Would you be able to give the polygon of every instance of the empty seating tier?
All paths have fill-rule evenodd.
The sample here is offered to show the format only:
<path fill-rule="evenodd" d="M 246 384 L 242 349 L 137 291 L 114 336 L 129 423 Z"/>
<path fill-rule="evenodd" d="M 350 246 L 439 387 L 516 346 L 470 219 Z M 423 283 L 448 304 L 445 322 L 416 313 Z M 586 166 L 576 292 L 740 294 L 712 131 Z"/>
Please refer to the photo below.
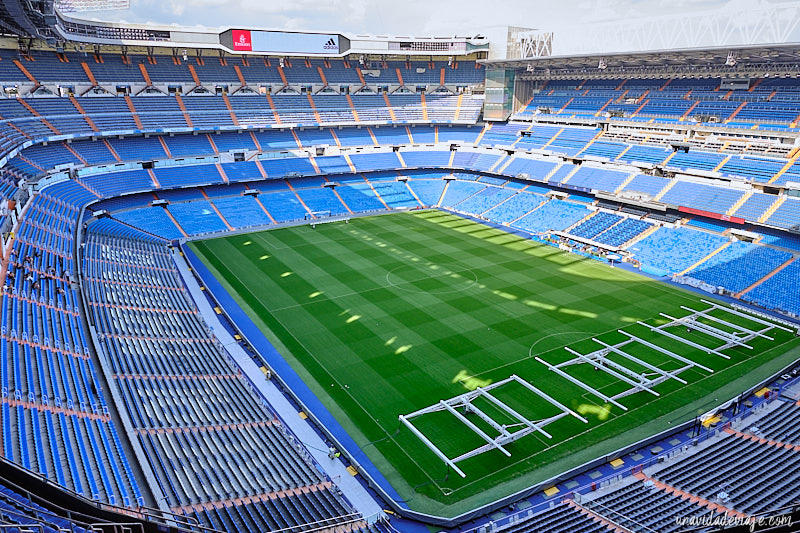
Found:
<path fill-rule="evenodd" d="M 281 423 L 262 400 L 252 394 L 238 371 L 224 355 L 198 313 L 179 276 L 166 242 L 148 238 L 121 237 L 102 225 L 96 234 L 90 225 L 84 256 L 84 288 L 104 354 L 112 368 L 112 376 L 141 445 L 172 511 L 198 517 L 205 525 L 229 531 L 281 529 L 312 522 L 336 523 L 336 518 L 353 512 L 332 490 L 332 483 L 296 451 Z M 243 498 L 252 503 L 237 504 Z"/>

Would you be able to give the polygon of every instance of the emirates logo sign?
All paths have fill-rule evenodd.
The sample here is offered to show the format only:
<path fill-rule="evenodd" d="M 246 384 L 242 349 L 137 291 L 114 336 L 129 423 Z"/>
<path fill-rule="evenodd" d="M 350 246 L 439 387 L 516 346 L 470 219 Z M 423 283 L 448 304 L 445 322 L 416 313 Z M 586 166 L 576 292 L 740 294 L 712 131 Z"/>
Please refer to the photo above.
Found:
<path fill-rule="evenodd" d="M 251 51 L 252 49 L 251 32 L 248 30 L 232 30 L 232 34 L 233 48 L 236 51 Z"/>

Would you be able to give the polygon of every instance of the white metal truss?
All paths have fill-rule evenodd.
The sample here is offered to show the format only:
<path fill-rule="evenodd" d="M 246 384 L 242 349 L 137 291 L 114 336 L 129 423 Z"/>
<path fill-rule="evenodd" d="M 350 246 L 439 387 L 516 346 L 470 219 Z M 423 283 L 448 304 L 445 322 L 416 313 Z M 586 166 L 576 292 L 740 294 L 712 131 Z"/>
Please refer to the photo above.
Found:
<path fill-rule="evenodd" d="M 761 2 L 734 3 L 709 11 L 702 11 L 678 9 L 675 14 L 644 18 L 629 18 L 624 21 L 577 25 L 558 29 L 554 54 L 558 55 L 592 53 L 633 52 L 642 51 L 753 45 L 792 42 L 800 21 L 800 2 Z"/>
<path fill-rule="evenodd" d="M 516 27 L 509 27 L 508 30 L 506 57 L 510 59 L 516 59 L 551 56 L 552 52 L 553 32 L 544 32 L 535 29 Z"/>
<path fill-rule="evenodd" d="M 612 345 L 595 338 L 591 339 L 603 347 L 588 354 L 582 354 L 569 347 L 564 348 L 575 358 L 554 365 L 538 357 L 534 358 L 560 376 L 605 401 L 623 410 L 628 409 L 616 400 L 635 393 L 646 392 L 655 396 L 661 396 L 653 389 L 659 384 L 671 379 L 685 385 L 686 381 L 678 376 L 693 367 L 711 374 L 713 370 L 688 358 L 622 330 L 616 330 L 628 339 Z M 640 321 L 636 323 L 647 328 L 652 332 L 677 341 L 692 348 L 727 359 L 731 358 L 720 350 L 736 347 L 753 349 L 747 342 L 757 337 L 773 340 L 767 333 L 774 328 L 792 332 L 788 328 L 706 300 L 701 300 L 710 308 L 700 311 L 684 306 L 680 307 L 691 313 L 679 319 L 663 313 L 658 313 L 670 321 L 656 327 Z M 562 368 L 578 364 L 588 364 L 629 385 L 628 389 L 610 396 L 564 371 Z M 625 346 L 636 345 L 637 343 L 685 365 L 675 370 L 668 371 L 641 359 L 623 350 Z M 718 347 L 711 348 L 685 338 L 666 328 L 685 327 L 722 342 Z M 712 315 L 715 310 L 746 318 L 762 328 L 751 329 Z M 637 372 L 618 362 L 608 359 L 611 354 L 629 361 L 647 370 L 642 372 Z M 720 329 L 708 322 L 725 325 L 734 331 Z"/>
<path fill-rule="evenodd" d="M 657 333 L 664 335 L 711 354 L 730 359 L 727 355 L 721 353 L 721 350 L 736 347 L 740 347 L 752 350 L 748 342 L 758 337 L 773 341 L 774 339 L 766 334 L 773 329 L 778 329 L 790 332 L 793 330 L 780 325 L 707 300 L 700 300 L 705 304 L 711 306 L 707 309 L 699 311 L 685 306 L 680 307 L 691 313 L 687 316 L 676 318 L 664 313 L 658 313 L 671 322 L 655 327 L 641 322 L 638 323 Z M 712 338 L 723 341 L 721 345 L 715 348 L 709 348 L 693 342 L 664 330 L 676 326 L 683 326 Z M 749 321 L 762 326 L 760 329 L 753 329 L 732 323 L 721 318 L 711 315 L 714 310 L 745 318 Z M 708 323 L 709 321 L 726 326 L 734 330 L 733 332 L 721 329 Z"/>
<path fill-rule="evenodd" d="M 55 0 L 55 8 L 62 13 L 67 13 L 91 11 L 101 11 L 126 10 L 130 8 L 130 0 Z"/>
<path fill-rule="evenodd" d="M 552 371 L 605 401 L 624 410 L 628 409 L 617 400 L 621 398 L 642 391 L 657 397 L 661 395 L 653 389 L 657 385 L 670 379 L 686 384 L 679 374 L 693 367 L 706 368 L 684 358 L 678 357 L 672 358 L 683 361 L 685 365 L 675 370 L 667 371 L 622 350 L 626 346 L 638 343 L 648 346 L 653 346 L 633 335 L 627 334 L 628 339 L 613 345 L 608 344 L 595 338 L 591 339 L 603 347 L 588 354 L 582 354 L 568 347 L 564 349 L 576 357 L 553 366 L 536 356 L 536 360 L 544 364 Z M 577 378 L 566 373 L 562 368 L 578 364 L 588 364 L 629 385 L 630 388 L 611 396 L 605 394 Z M 621 357 L 649 370 L 649 372 L 637 372 L 608 358 L 612 354 Z M 658 349 L 657 352 L 671 357 L 677 355 L 665 349 Z"/>
<path fill-rule="evenodd" d="M 550 440 L 552 437 L 544 428 L 549 424 L 566 416 L 572 416 L 588 424 L 587 420 L 550 396 L 515 374 L 505 379 L 484 387 L 478 387 L 474 390 L 405 415 L 400 415 L 399 420 L 437 456 L 463 478 L 467 475 L 455 464 L 491 450 L 497 450 L 510 458 L 511 454 L 504 446 L 537 431 Z M 462 454 L 454 458 L 450 458 L 412 423 L 413 418 L 440 411 L 447 411 L 484 440 L 486 444 Z M 517 411 L 489 392 L 512 382 L 520 385 L 561 410 L 558 414 L 537 420 L 532 420 Z M 472 403 L 479 398 L 483 398 L 516 421 L 512 424 L 502 424 Z M 492 437 L 467 417 L 470 413 L 475 415 L 498 433 Z M 522 428 L 515 431 L 509 431 L 517 428 Z"/>
<path fill-rule="evenodd" d="M 568 415 L 587 423 L 586 419 L 520 377 L 513 375 L 505 379 L 405 415 L 400 415 L 399 420 L 435 454 L 463 478 L 467 475 L 457 466 L 458 462 L 496 449 L 510 458 L 511 454 L 504 446 L 536 431 L 550 440 L 552 436 L 544 427 Z M 589 354 L 582 354 L 567 346 L 565 350 L 574 355 L 573 359 L 554 365 L 535 355 L 536 360 L 561 377 L 608 403 L 627 412 L 627 407 L 617 400 L 640 391 L 659 397 L 655 387 L 670 379 L 684 385 L 688 383 L 679 375 L 692 368 L 713 374 L 712 369 L 689 358 L 622 330 L 616 330 L 627 338 L 613 345 L 595 338 L 591 339 L 601 347 Z M 774 340 L 768 333 L 774 329 L 793 332 L 790 328 L 743 311 L 701 299 L 709 308 L 702 310 L 681 306 L 689 315 L 678 318 L 659 312 L 669 322 L 655 327 L 642 321 L 636 322 L 658 335 L 672 339 L 688 347 L 727 359 L 731 357 L 721 351 L 735 347 L 753 350 L 748 342 L 756 338 Z M 485 441 L 484 445 L 453 458 L 449 457 L 416 427 L 412 423 L 413 418 L 440 411 L 447 411 Z M 558 414 L 538 420 L 529 419 L 491 394 L 492 390 L 512 382 L 517 383 L 562 411 Z M 630 387 L 614 395 L 608 395 L 566 372 L 565 367 L 586 363 Z M 623 348 L 638 345 L 648 347 L 652 352 L 684 364 L 675 370 L 665 370 L 658 365 L 641 359 Z M 503 425 L 472 403 L 481 397 L 511 417 L 516 422 Z M 667 329 L 685 327 L 718 341 L 718 346 L 710 347 L 697 343 Z M 498 433 L 493 437 L 469 419 L 467 415 L 474 415 Z M 758 326 L 746 327 L 726 319 L 735 316 L 743 318 Z M 621 358 L 645 370 L 636 371 L 621 363 Z M 722 318 L 720 314 L 726 312 L 729 316 Z M 721 329 L 715 325 L 722 325 L 728 329 Z"/>
<path fill-rule="evenodd" d="M 737 309 L 720 306 L 710 301 L 703 299 L 701 302 L 723 310 L 733 315 L 745 318 L 753 322 L 773 328 L 789 332 L 794 332 L 794 330 L 776 323 L 772 321 L 768 321 L 760 318 L 751 313 L 744 312 Z M 786 324 L 788 324 L 780 319 L 774 319 L 779 322 Z"/>

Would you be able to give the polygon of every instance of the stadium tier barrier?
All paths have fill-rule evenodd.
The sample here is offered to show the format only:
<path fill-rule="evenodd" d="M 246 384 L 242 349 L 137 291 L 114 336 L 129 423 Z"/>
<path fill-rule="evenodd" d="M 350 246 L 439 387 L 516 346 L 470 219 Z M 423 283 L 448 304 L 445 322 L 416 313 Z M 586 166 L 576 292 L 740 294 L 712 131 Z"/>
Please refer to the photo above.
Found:
<path fill-rule="evenodd" d="M 197 518 L 203 525 L 227 531 L 284 529 L 307 523 L 330 528 L 354 513 L 334 490 L 331 481 L 320 474 L 321 467 L 312 464 L 287 440 L 286 431 L 270 408 L 253 395 L 204 324 L 181 281 L 164 241 L 145 235 L 118 237 L 116 224 L 90 225 L 84 250 L 84 289 L 102 345 L 136 434 L 171 509 Z M 142 339 L 134 322 L 146 324 L 147 337 Z M 150 302 L 150 308 L 141 310 L 141 302 Z M 183 469 L 168 467 L 177 461 Z M 248 450 L 262 450 L 256 457 Z M 175 351 L 176 344 L 184 347 L 179 353 Z"/>
<path fill-rule="evenodd" d="M 720 91 L 721 79 L 641 79 L 589 80 L 549 80 L 544 90 L 534 95 L 530 102 L 515 114 L 515 118 L 524 119 L 543 115 L 592 119 L 606 114 L 631 121 L 668 123 L 699 122 L 712 127 L 716 125 L 796 131 L 795 124 L 800 113 L 800 104 L 792 79 L 770 79 L 752 80 L 751 87 Z"/>
<path fill-rule="evenodd" d="M 169 240 L 303 220 L 320 211 L 342 216 L 353 212 L 426 207 L 442 207 L 539 235 L 561 232 L 560 236 L 591 246 L 627 252 L 647 273 L 659 275 L 687 275 L 755 303 L 797 315 L 800 308 L 789 290 L 756 290 L 760 287 L 786 286 L 796 267 L 796 250 L 739 241 L 727 234 L 727 225 L 702 227 L 699 222 L 680 227 L 665 226 L 652 212 L 626 209 L 614 204 L 601 210 L 585 202 L 592 199 L 574 192 L 567 201 L 550 196 L 550 189 L 514 180 L 465 172 L 454 173 L 406 170 L 313 176 L 315 167 L 326 168 L 308 157 L 259 161 L 269 172 L 265 181 L 254 162 L 225 163 L 221 174 L 216 165 L 156 167 L 153 173 L 154 180 L 142 170 L 90 175 L 79 180 L 98 196 L 117 196 L 125 187 L 130 193 L 149 191 L 153 193 L 100 202 L 98 209 L 110 209 L 118 220 Z M 299 169 L 303 162 L 307 177 L 269 178 L 274 167 L 283 175 L 289 167 Z M 198 193 L 191 189 L 155 190 L 155 182 L 165 186 L 203 187 Z M 170 203 L 164 207 L 149 207 L 153 195 Z M 787 203 L 800 210 L 799 201 L 786 199 Z M 242 196 L 247 189 L 258 192 L 257 196 Z M 330 169 L 341 170 L 341 164 L 334 162 Z"/>
<path fill-rule="evenodd" d="M 467 174 L 460 174 L 460 179 L 452 180 L 449 184 L 445 183 L 441 189 L 443 193 L 445 187 L 452 188 L 455 192 L 462 185 L 469 187 L 467 194 L 452 196 L 454 208 L 460 207 L 472 210 L 472 214 L 477 215 L 495 210 L 501 204 L 506 204 L 513 197 L 523 195 L 538 196 L 533 199 L 537 206 L 546 205 L 553 210 L 548 222 L 543 226 L 550 230 L 560 226 L 566 229 L 571 225 L 570 221 L 577 217 L 578 222 L 585 219 L 594 212 L 588 209 L 586 203 L 567 200 L 549 199 L 544 195 L 534 192 L 525 192 L 521 188 L 505 187 L 511 182 L 493 177 L 484 178 L 479 175 L 471 175 L 472 179 L 463 179 Z M 37 197 L 37 202 L 53 199 L 50 203 L 59 208 L 56 212 L 61 214 L 59 220 L 63 218 L 65 223 L 70 224 L 69 220 L 76 215 L 77 206 L 81 203 L 97 200 L 103 196 L 92 191 L 92 186 L 80 185 L 74 179 L 50 187 L 42 194 Z M 412 178 L 408 183 L 398 182 L 395 175 L 388 173 L 377 173 L 374 180 L 365 180 L 361 178 L 370 188 L 375 197 L 382 198 L 381 191 L 387 195 L 386 206 L 393 202 L 400 207 L 406 206 L 406 202 L 416 201 L 416 207 L 424 206 L 410 192 L 417 181 L 426 182 L 443 181 L 444 174 L 436 175 L 422 172 L 419 179 Z M 193 193 L 189 190 L 178 190 L 185 200 L 181 203 L 188 204 L 196 201 L 205 202 L 201 205 L 210 206 L 216 199 L 229 198 L 246 198 L 240 194 L 245 191 L 245 185 L 240 185 L 240 193 L 235 196 L 226 195 L 226 188 L 233 185 L 222 185 L 221 175 L 217 174 L 216 182 L 220 184 L 212 195 Z M 259 516 L 256 509 L 253 515 L 245 516 L 238 511 L 234 514 L 209 516 L 199 516 L 205 523 L 214 524 L 222 527 L 231 528 L 242 527 L 242 524 L 251 524 L 254 516 Z M 325 180 L 321 178 L 302 178 L 297 180 L 298 190 L 292 191 L 295 187 L 286 182 L 279 189 L 287 188 L 282 193 L 290 192 L 306 195 L 309 191 L 324 191 Z M 145 214 L 137 220 L 129 218 L 126 224 L 110 222 L 112 224 L 116 224 L 116 228 L 131 233 L 140 239 L 145 236 L 152 241 L 154 237 L 133 228 L 131 222 L 138 223 L 142 220 L 150 220 L 153 216 Z M 328 194 L 318 200 L 322 203 L 314 207 L 325 207 L 331 211 L 335 210 L 335 205 L 344 205 L 339 199 L 332 195 Z M 72 240 L 62 238 L 58 241 L 57 236 L 48 238 L 53 240 L 44 240 L 48 244 L 52 244 L 58 249 L 62 250 L 69 249 Z M 281 190 L 259 195 L 259 201 L 265 206 L 267 213 L 270 207 L 269 194 L 281 194 Z M 139 207 L 131 209 L 123 209 L 121 213 L 133 213 L 138 210 L 147 211 L 151 213 L 155 210 L 164 210 L 166 208 Z M 480 192 L 482 197 L 491 198 L 491 201 L 483 202 L 464 202 Z M 125 187 L 118 188 L 114 186 L 109 189 L 109 196 L 118 195 Z M 143 184 L 132 180 L 125 180 L 129 187 L 136 189 Z M 136 203 L 135 195 L 110 201 L 120 202 L 129 200 Z M 20 231 L 19 245 L 23 245 L 26 231 Z M 190 502 L 198 496 L 189 497 L 185 491 L 181 497 Z M 61 198 L 67 199 L 78 204 L 59 204 Z M 149 321 L 152 328 L 163 322 L 159 320 Z M 228 217 L 235 220 L 238 209 L 234 209 Z M 603 217 L 614 220 L 620 215 L 611 215 L 606 213 Z M 698 235 L 709 232 L 685 228 L 686 231 L 695 231 Z M 262 182 L 273 186 L 277 180 L 269 180 Z M 107 475 L 105 481 L 100 475 L 104 487 L 110 478 Z M 179 211 L 175 213 L 179 216 L 172 215 L 177 221 L 181 215 Z M 314 509 L 313 505 L 306 504 L 306 509 Z M 251 201 L 249 209 L 253 211 L 254 207 Z M 221 221 L 223 219 L 219 214 L 214 213 Z M 573 218 L 564 219 L 567 213 Z M 170 221 L 174 228 L 178 227 L 174 222 Z M 119 176 L 124 178 L 125 173 L 119 173 Z M 25 466 L 25 460 L 21 458 L 21 463 Z M 57 285 L 54 293 L 59 294 Z M 176 237 L 174 232 L 168 238 Z M 45 211 L 50 212 L 54 209 L 50 208 Z M 35 221 L 35 217 L 31 217 L 31 222 Z M 212 496 L 207 494 L 199 498 Z M 166 209 L 170 209 L 173 204 L 169 205 Z M 173 205 L 181 205 L 180 201 Z M 158 287 L 166 287 L 166 285 L 158 285 Z M 127 207 L 123 202 L 120 206 Z M 192 229 L 202 229 L 200 226 Z M 219 497 L 218 493 L 212 497 Z M 185 503 L 184 505 L 193 505 L 190 503 Z M 226 513 L 233 513 L 231 509 Z M 190 216 L 195 211 L 190 211 Z M 241 225 L 246 228 L 246 223 Z M 313 514 L 308 516 L 313 519 Z M 247 187 L 252 186 L 248 182 Z M 146 245 L 142 248 L 147 250 Z M 59 216 L 54 213 L 52 216 Z M 108 180 L 108 175 L 104 178 Z M 49 284 L 52 280 L 47 280 Z M 151 251 L 148 256 L 152 255 Z M 69 213 L 73 213 L 70 217 Z"/>
<path fill-rule="evenodd" d="M 800 314 L 800 301 L 793 287 L 800 265 L 792 239 L 764 231 L 758 243 L 744 243 L 721 233 L 730 227 L 663 227 L 653 213 L 599 211 L 586 203 L 592 190 L 644 194 L 678 207 L 715 210 L 716 215 L 740 217 L 750 223 L 797 230 L 800 201 L 753 190 L 665 178 L 591 164 L 577 166 L 553 156 L 593 157 L 606 163 L 650 163 L 670 170 L 711 172 L 737 181 L 778 187 L 800 179 L 800 168 L 790 154 L 744 154 L 694 150 L 683 156 L 661 146 L 619 142 L 596 129 L 539 124 L 496 124 L 490 127 L 429 125 L 405 126 L 405 122 L 477 122 L 481 98 L 449 95 L 420 97 L 415 95 L 286 95 L 230 97 L 230 110 L 223 98 L 211 96 L 79 97 L 10 99 L 0 102 L 0 150 L 12 156 L 0 174 L 0 198 L 18 199 L 20 182 L 43 178 L 18 227 L 4 293 L 2 361 L 16 371 L 4 372 L 3 447 L 6 458 L 81 495 L 115 504 L 135 505 L 143 499 L 111 418 L 92 361 L 81 320 L 72 260 L 75 230 L 84 205 L 106 206 L 113 218 L 96 221 L 87 247 L 97 264 L 85 263 L 84 268 L 121 263 L 128 275 L 156 259 L 169 272 L 168 257 L 155 252 L 164 240 L 293 222 L 324 211 L 334 214 L 432 206 L 446 208 L 541 235 L 555 231 L 629 250 L 645 271 L 674 274 L 681 272 L 740 295 L 743 300 L 791 313 Z M 290 498 L 279 507 L 225 505 L 210 512 L 204 504 L 263 494 L 268 488 L 251 473 L 232 473 L 195 462 L 191 467 L 204 476 L 201 487 L 165 466 L 174 460 L 192 464 L 192 458 L 175 455 L 186 447 L 221 450 L 219 442 L 181 433 L 178 412 L 170 409 L 155 425 L 146 397 L 128 390 L 126 403 L 160 483 L 172 505 L 206 523 L 227 529 L 291 527 L 303 520 L 332 520 L 348 509 L 326 486 L 312 498 Z M 800 110 L 790 83 L 767 79 L 752 96 L 732 90 L 732 104 L 715 101 L 713 81 L 631 81 L 625 91 L 590 83 L 585 95 L 568 82 L 554 82 L 517 116 L 523 119 L 547 106 L 554 116 L 595 117 L 603 108 L 628 114 L 628 118 L 681 122 L 690 109 L 728 113 L 726 124 L 750 128 L 792 128 Z M 184 364 L 165 357 L 163 347 L 190 331 L 203 335 L 201 324 L 184 300 L 154 296 L 154 290 L 184 290 L 163 275 L 154 286 L 127 290 L 117 278 L 114 301 L 106 300 L 96 285 L 116 274 L 98 267 L 88 307 L 120 363 L 132 361 L 131 341 L 148 353 L 163 376 Z M 338 148 L 439 142 L 548 151 L 544 159 L 476 150 L 412 149 L 350 156 L 268 157 L 266 152 L 325 146 Z M 157 340 L 134 339 L 136 332 L 118 332 L 111 325 L 128 311 L 114 306 L 147 297 L 163 306 L 149 316 L 146 327 L 161 332 Z M 38 64 L 26 63 L 43 82 L 80 75 L 79 58 L 69 66 L 47 64 L 56 56 L 43 54 Z M 194 135 L 82 139 L 113 131 L 169 131 L 196 130 Z M 207 133 L 200 131 L 290 124 L 314 126 L 309 129 Z M 162 399 L 185 393 L 181 385 L 159 383 L 147 392 Z M 258 152 L 255 158 L 242 163 L 224 162 L 220 153 Z M 164 81 L 179 71 L 172 64 L 151 68 L 154 80 Z M 66 164 L 80 169 L 69 182 L 47 174 Z M 452 69 L 453 80 L 469 84 L 481 69 Z M 168 207 L 149 207 L 144 190 L 169 199 Z M 201 74 L 203 81 L 230 75 L 233 69 L 210 68 Z M 355 124 L 397 123 L 382 127 L 318 128 L 319 124 Z M 352 70 L 336 63 L 330 79 L 352 79 Z M 143 367 L 118 374 L 119 379 L 142 381 Z M 292 82 L 306 79 L 305 67 L 286 68 Z M 144 170 L 138 161 L 163 158 L 167 163 Z M 666 251 L 695 244 L 692 257 Z M 200 158 L 194 166 L 173 164 L 178 157 Z M 212 375 L 221 376 L 226 362 L 216 357 Z M 553 188 L 569 191 L 570 198 L 558 199 L 549 194 Z M 263 188 L 259 196 L 242 196 L 247 187 Z M 433 71 L 417 73 L 420 83 L 434 77 Z M 241 409 L 229 424 L 255 424 L 241 419 Z M 152 437 L 154 429 L 166 429 L 166 437 Z M 303 461 L 285 471 L 303 471 Z M 125 251 L 122 262 L 110 249 Z M 129 170 L 109 172 L 117 164 Z"/>

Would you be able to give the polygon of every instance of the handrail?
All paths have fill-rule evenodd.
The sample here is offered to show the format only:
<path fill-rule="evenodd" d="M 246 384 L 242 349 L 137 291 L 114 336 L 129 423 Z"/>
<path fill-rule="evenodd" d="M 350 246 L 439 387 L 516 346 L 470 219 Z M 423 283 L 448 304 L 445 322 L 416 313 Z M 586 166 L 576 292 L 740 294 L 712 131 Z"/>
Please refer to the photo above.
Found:
<path fill-rule="evenodd" d="M 292 532 L 299 528 L 305 528 L 309 526 L 315 526 L 310 529 L 303 529 L 303 533 L 311 533 L 333 527 L 338 527 L 344 525 L 352 524 L 360 521 L 364 521 L 364 517 L 359 513 L 351 513 L 344 515 L 320 520 L 274 530 L 271 530 L 267 533 L 277 533 Z M 338 519 L 346 519 L 346 521 L 339 522 Z M 333 523 L 329 522 L 337 521 Z"/>
<path fill-rule="evenodd" d="M 0 463 L 14 469 L 19 470 L 57 490 L 68 494 L 72 497 L 82 501 L 88 506 L 93 506 L 100 510 L 159 523 L 171 520 L 181 524 L 185 524 L 185 529 L 198 528 L 211 532 L 216 530 L 212 528 L 206 528 L 200 524 L 199 520 L 194 517 L 141 505 L 134 507 L 126 507 L 90 499 L 63 486 L 54 483 L 36 472 L 27 469 L 0 456 Z M 91 520 L 76 520 L 86 525 L 98 521 L 98 517 L 67 509 L 20 486 L 11 481 L 6 477 L 0 477 L 0 484 L 17 492 L 32 502 L 36 501 L 40 502 L 49 510 L 72 521 L 76 515 Z M 40 512 L 32 507 L 33 511 Z M 112 525 L 114 521 L 108 521 Z M 179 526 L 178 529 L 185 530 Z"/>
<path fill-rule="evenodd" d="M 634 519 L 612 508 L 595 501 L 580 502 L 576 500 L 578 504 L 594 513 L 627 529 L 631 528 L 627 526 L 632 526 L 637 533 L 658 533 L 658 531 L 651 528 L 640 523 Z M 596 510 L 598 507 L 600 511 L 607 514 L 602 514 Z"/>
<path fill-rule="evenodd" d="M 146 510 L 147 510 L 151 509 L 144 506 L 142 506 L 138 508 L 140 513 L 146 514 Z M 104 505 L 109 507 L 118 507 L 111 504 L 102 504 L 102 503 L 97 506 L 102 505 Z M 165 513 L 164 511 L 158 510 L 156 512 L 159 516 Z M 127 510 L 126 514 L 130 514 L 130 510 L 128 510 L 128 508 L 122 508 Z M 177 516 L 181 516 L 182 519 L 186 519 L 188 517 L 182 517 L 181 515 L 177 515 Z M 142 509 L 146 509 L 143 512 Z"/>
<path fill-rule="evenodd" d="M 122 528 L 135 529 L 141 532 L 141 533 L 145 533 L 144 525 L 139 522 L 121 522 L 117 523 L 105 523 L 89 524 L 90 531 L 98 531 L 96 530 L 105 531 L 109 527 L 114 527 L 114 533 L 117 533 L 117 528 Z"/>

